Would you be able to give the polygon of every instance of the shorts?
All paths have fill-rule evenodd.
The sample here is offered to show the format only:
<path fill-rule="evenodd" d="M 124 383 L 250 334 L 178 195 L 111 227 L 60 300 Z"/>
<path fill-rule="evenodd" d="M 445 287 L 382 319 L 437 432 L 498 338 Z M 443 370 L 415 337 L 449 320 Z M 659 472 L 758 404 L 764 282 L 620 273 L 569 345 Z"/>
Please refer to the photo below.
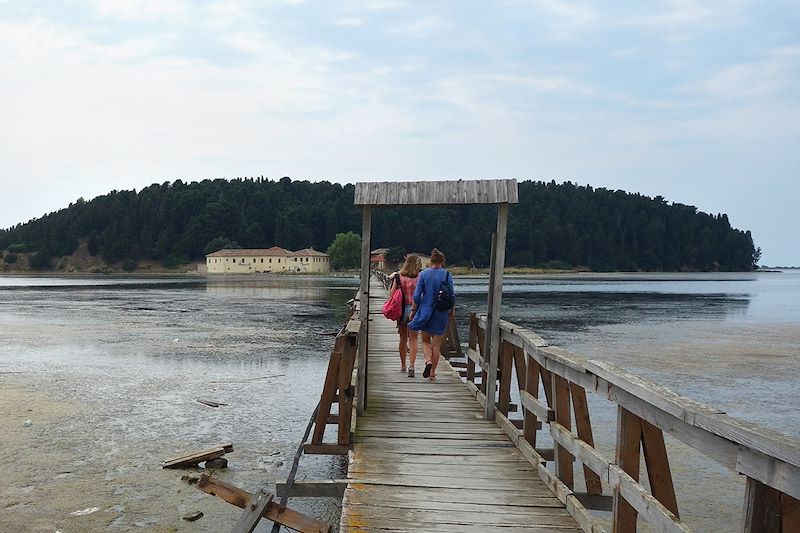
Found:
<path fill-rule="evenodd" d="M 398 327 L 405 326 L 408 324 L 411 311 L 412 307 L 411 305 L 406 305 L 403 309 L 403 315 L 401 319 L 397 321 L 397 323 Z"/>

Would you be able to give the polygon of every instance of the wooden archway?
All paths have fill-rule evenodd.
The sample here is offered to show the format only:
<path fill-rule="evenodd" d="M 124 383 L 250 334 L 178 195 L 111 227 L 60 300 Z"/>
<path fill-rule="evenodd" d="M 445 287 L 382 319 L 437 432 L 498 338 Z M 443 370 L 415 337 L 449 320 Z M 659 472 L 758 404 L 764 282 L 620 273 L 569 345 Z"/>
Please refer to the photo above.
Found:
<path fill-rule="evenodd" d="M 518 202 L 518 188 L 516 179 L 494 179 L 490 180 L 421 181 L 417 182 L 356 182 L 354 202 L 362 210 L 362 248 L 360 286 L 362 340 L 359 344 L 357 402 L 358 414 L 363 414 L 366 407 L 368 337 L 369 327 L 369 293 L 372 208 L 388 207 L 439 206 L 489 204 L 497 205 L 497 225 L 492 237 L 492 243 L 487 312 L 487 339 L 489 367 L 485 373 L 487 381 L 485 419 L 494 419 L 497 369 L 500 343 L 499 328 L 507 228 L 508 206 Z"/>

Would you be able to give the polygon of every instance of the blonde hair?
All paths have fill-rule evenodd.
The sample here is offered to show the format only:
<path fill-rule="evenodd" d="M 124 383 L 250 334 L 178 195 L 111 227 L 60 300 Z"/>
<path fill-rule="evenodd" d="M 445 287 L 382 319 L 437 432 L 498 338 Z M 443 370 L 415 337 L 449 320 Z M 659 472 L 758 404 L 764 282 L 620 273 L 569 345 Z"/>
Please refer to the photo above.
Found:
<path fill-rule="evenodd" d="M 445 260 L 445 256 L 441 251 L 436 248 L 434 248 L 431 253 L 431 258 L 430 260 L 431 264 L 436 264 L 440 265 L 444 264 Z"/>
<path fill-rule="evenodd" d="M 404 263 L 400 271 L 400 274 L 407 277 L 413 278 L 417 277 L 420 271 L 420 267 L 419 260 L 417 256 L 412 254 L 408 254 L 405 259 Z"/>

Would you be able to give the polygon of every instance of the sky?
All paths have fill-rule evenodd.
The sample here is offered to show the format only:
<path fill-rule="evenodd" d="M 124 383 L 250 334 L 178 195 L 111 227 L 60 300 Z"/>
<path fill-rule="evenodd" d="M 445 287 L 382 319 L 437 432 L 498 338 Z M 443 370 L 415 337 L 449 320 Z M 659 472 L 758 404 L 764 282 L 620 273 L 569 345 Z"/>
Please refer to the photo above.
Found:
<path fill-rule="evenodd" d="M 0 227 L 7 227 L 116 189 L 137 189 L 163 181 L 255 176 L 348 182 L 363 181 L 510 177 L 562 181 L 661 196 L 712 213 L 727 213 L 734 227 L 751 230 L 767 265 L 800 265 L 800 3 L 795 0 L 671 0 L 596 2 L 573 0 L 420 1 L 386 0 L 233 0 L 229 1 L 149 0 L 0 0 Z"/>

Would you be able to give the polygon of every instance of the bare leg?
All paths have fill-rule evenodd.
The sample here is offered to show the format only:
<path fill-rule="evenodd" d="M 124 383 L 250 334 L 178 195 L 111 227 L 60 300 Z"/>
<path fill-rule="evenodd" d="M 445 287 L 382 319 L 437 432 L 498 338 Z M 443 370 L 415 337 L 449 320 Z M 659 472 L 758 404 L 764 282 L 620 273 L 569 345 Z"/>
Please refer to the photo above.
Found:
<path fill-rule="evenodd" d="M 427 363 L 431 362 L 432 358 L 432 352 L 431 337 L 429 333 L 423 331 L 422 334 L 423 349 L 425 362 Z"/>
<path fill-rule="evenodd" d="M 418 332 L 414 330 L 408 330 L 409 360 L 409 368 L 415 368 L 415 364 L 418 348 Z"/>
<path fill-rule="evenodd" d="M 435 381 L 436 374 L 436 370 L 440 357 L 441 350 L 441 346 L 443 339 L 443 335 L 432 335 L 432 356 L 430 361 L 432 362 L 431 376 Z"/>
<path fill-rule="evenodd" d="M 401 369 L 406 370 L 406 356 L 408 349 L 408 330 L 407 326 L 403 325 L 398 327 L 399 335 L 399 352 L 401 363 Z"/>

